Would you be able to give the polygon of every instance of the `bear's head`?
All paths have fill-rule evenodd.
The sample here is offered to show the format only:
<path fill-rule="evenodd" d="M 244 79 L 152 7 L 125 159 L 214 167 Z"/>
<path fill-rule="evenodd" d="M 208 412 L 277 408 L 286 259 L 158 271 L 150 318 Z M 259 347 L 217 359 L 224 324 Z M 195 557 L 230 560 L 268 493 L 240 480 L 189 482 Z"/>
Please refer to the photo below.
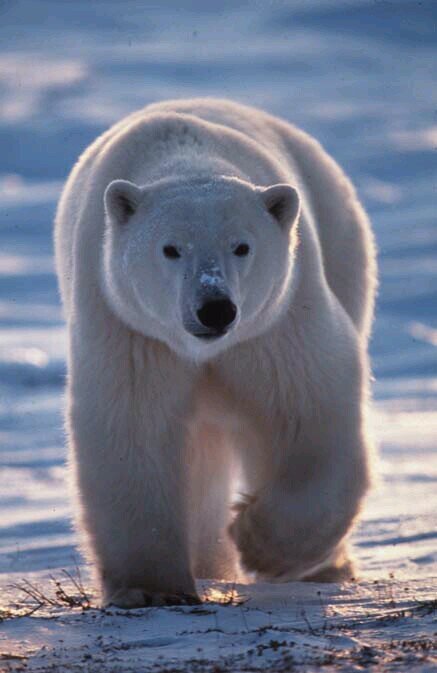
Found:
<path fill-rule="evenodd" d="M 104 194 L 106 221 L 104 260 L 104 290 L 108 301 L 119 318 L 144 335 L 159 339 L 183 357 L 201 361 L 208 359 L 235 344 L 265 332 L 286 307 L 293 274 L 293 255 L 296 242 L 295 224 L 299 214 L 299 198 L 295 189 L 286 183 L 260 188 L 237 178 L 221 176 L 212 178 L 167 178 L 142 187 L 125 180 L 116 180 L 110 183 Z"/>

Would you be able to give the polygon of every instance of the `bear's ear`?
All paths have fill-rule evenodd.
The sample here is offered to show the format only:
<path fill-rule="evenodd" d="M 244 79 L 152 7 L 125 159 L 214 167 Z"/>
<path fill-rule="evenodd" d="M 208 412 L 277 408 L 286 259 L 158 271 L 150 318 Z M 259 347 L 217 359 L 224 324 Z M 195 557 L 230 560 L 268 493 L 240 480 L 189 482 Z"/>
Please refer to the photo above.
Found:
<path fill-rule="evenodd" d="M 134 214 L 141 200 L 142 192 L 138 186 L 126 180 L 115 180 L 108 185 L 105 191 L 104 198 L 105 211 L 110 218 L 116 222 L 122 224 L 126 223 L 129 218 Z"/>
<path fill-rule="evenodd" d="M 261 196 L 268 211 L 279 223 L 283 228 L 291 228 L 299 215 L 300 207 L 300 199 L 297 190 L 289 184 L 277 184 L 270 187 L 264 188 L 258 188 Z"/>

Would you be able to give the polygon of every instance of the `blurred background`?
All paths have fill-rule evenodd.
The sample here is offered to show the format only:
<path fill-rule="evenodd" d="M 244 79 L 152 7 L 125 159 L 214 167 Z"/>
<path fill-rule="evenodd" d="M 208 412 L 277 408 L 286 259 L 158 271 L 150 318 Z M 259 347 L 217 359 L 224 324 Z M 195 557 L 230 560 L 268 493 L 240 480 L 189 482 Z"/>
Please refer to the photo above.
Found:
<path fill-rule="evenodd" d="M 414 576 L 435 570 L 437 401 L 437 238 L 435 193 L 437 136 L 436 45 L 437 1 L 386 0 L 204 1 L 166 2 L 91 0 L 0 0 L 0 573 L 68 566 L 77 553 L 69 521 L 62 414 L 66 338 L 53 268 L 52 225 L 57 198 L 67 174 L 83 149 L 114 121 L 145 104 L 167 98 L 219 96 L 258 106 L 297 124 L 320 140 L 354 181 L 374 224 L 379 250 L 381 285 L 371 350 L 375 377 L 373 424 L 382 448 L 382 484 L 371 499 L 355 540 L 365 573 L 394 572 Z"/>

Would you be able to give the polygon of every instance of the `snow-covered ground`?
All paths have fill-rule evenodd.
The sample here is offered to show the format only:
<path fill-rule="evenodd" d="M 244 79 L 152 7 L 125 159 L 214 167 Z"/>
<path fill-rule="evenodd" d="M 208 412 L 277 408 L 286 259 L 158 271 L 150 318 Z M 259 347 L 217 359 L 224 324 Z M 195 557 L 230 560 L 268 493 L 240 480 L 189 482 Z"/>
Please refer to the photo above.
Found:
<path fill-rule="evenodd" d="M 177 2 L 6 0 L 0 3 L 0 385 L 0 671 L 156 671 L 315 670 L 322 662 L 329 669 L 360 670 L 370 665 L 382 670 L 433 671 L 432 637 L 437 569 L 437 238 L 435 193 L 437 140 L 435 70 L 437 5 L 433 0 L 418 2 L 383 0 L 298 0 L 287 2 L 203 2 L 196 0 Z M 53 270 L 51 235 L 54 207 L 63 181 L 80 151 L 110 123 L 141 105 L 164 98 L 196 95 L 224 96 L 260 106 L 293 121 L 318 137 L 352 176 L 371 215 L 380 251 L 381 286 L 372 349 L 375 378 L 373 424 L 381 449 L 380 482 L 372 494 L 353 540 L 361 566 L 360 581 L 346 586 L 306 584 L 229 586 L 214 580 L 199 587 L 207 600 L 203 607 L 155 608 L 129 613 L 94 610 L 62 570 L 67 570 L 78 581 L 77 567 L 87 585 L 87 573 L 76 549 L 65 485 L 65 455 L 61 413 L 65 364 L 65 336 Z M 19 616 L 39 605 L 29 592 L 42 591 L 41 606 L 30 616 Z M 59 581 L 66 595 L 49 578 Z"/>

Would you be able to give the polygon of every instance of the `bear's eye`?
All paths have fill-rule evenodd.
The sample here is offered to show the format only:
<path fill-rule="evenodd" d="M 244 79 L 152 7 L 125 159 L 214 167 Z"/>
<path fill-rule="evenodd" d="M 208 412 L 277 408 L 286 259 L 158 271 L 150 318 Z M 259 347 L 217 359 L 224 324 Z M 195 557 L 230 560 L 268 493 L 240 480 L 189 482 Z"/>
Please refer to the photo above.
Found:
<path fill-rule="evenodd" d="M 240 257 L 247 256 L 250 250 L 249 245 L 245 243 L 241 243 L 234 249 L 234 253 L 235 255 Z"/>
<path fill-rule="evenodd" d="M 164 256 L 170 259 L 176 259 L 181 257 L 180 253 L 175 246 L 169 245 L 164 245 L 163 250 Z"/>

